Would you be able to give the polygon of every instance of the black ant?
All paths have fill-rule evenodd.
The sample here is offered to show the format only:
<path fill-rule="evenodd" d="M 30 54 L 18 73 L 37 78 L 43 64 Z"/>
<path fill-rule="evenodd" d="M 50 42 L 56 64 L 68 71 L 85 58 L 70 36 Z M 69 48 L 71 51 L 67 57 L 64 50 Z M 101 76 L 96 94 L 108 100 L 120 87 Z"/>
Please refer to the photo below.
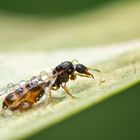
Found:
<path fill-rule="evenodd" d="M 66 85 L 66 83 L 70 80 L 68 79 L 72 80 L 75 80 L 77 77 L 78 76 L 90 78 L 93 78 L 94 79 L 93 73 L 92 75 L 89 71 L 90 70 L 94 70 L 98 72 L 100 72 L 100 71 L 96 69 L 92 69 L 88 68 L 82 64 L 75 64 L 74 66 L 73 62 L 75 61 L 69 62 L 71 61 L 66 61 L 64 62 L 63 62 L 57 66 L 53 69 L 53 74 L 57 74 L 57 77 L 54 83 L 50 88 L 48 94 L 49 99 L 51 99 L 51 90 L 56 90 L 60 88 L 61 87 L 65 90 L 67 94 L 71 96 L 73 98 L 75 98 L 70 92 Z"/>

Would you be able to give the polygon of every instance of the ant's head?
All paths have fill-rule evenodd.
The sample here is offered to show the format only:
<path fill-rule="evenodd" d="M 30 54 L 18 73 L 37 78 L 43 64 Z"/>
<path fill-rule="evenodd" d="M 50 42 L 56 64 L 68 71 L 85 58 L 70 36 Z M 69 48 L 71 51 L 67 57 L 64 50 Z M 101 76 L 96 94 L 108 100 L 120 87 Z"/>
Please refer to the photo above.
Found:
<path fill-rule="evenodd" d="M 75 68 L 75 72 L 76 70 L 78 73 L 86 75 L 87 77 L 91 77 L 94 78 L 94 76 L 90 73 L 88 71 L 89 69 L 85 66 L 81 64 L 76 64 Z"/>
<path fill-rule="evenodd" d="M 88 69 L 88 68 L 81 64 L 76 64 L 75 69 L 78 73 L 84 73 L 89 70 Z"/>

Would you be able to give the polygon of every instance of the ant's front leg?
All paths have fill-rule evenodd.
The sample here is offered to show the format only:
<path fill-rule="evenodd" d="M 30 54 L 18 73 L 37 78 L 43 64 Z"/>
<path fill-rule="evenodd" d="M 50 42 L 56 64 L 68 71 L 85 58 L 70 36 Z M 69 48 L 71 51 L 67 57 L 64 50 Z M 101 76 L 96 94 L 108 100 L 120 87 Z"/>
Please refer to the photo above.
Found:
<path fill-rule="evenodd" d="M 87 72 L 86 73 L 86 74 L 77 73 L 75 74 L 81 77 L 91 78 L 91 76 L 94 80 L 94 77 L 91 73 Z"/>
<path fill-rule="evenodd" d="M 47 105 L 50 104 L 50 103 L 52 99 L 51 86 L 49 86 L 48 89 L 48 96 L 46 97 L 48 97 L 47 101 Z"/>
<path fill-rule="evenodd" d="M 65 85 L 61 84 L 61 87 L 65 90 L 67 94 L 71 96 L 72 98 L 76 98 L 76 97 L 72 95 L 66 85 L 66 83 L 63 84 Z"/>
<path fill-rule="evenodd" d="M 95 77 L 90 73 L 88 71 L 88 75 L 86 72 L 86 74 L 80 73 L 75 73 L 70 76 L 71 81 L 72 80 L 74 80 L 78 77 L 77 76 L 83 77 L 90 78 L 92 77 L 93 78 Z"/>

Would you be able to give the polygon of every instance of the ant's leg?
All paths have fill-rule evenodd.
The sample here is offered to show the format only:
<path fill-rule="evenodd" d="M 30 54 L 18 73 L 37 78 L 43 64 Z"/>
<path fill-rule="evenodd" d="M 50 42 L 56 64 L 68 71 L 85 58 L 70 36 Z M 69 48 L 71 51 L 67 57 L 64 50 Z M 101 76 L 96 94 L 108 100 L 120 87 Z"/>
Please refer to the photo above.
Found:
<path fill-rule="evenodd" d="M 89 75 L 77 73 L 76 75 L 81 76 L 79 77 L 83 77 L 92 78 L 90 77 L 94 78 L 95 77 L 91 74 Z"/>
<path fill-rule="evenodd" d="M 48 87 L 48 97 L 47 104 L 51 104 L 50 103 L 52 99 L 51 91 L 51 87 L 52 86 Z"/>
<path fill-rule="evenodd" d="M 94 78 L 93 74 L 89 73 L 91 72 L 86 71 L 83 73 L 85 76 L 86 77 L 95 79 Z M 79 74 L 80 74 L 80 73 L 79 72 Z"/>
<path fill-rule="evenodd" d="M 55 91 L 59 89 L 61 87 L 51 87 L 51 89 Z"/>
<path fill-rule="evenodd" d="M 77 77 L 78 76 L 83 77 L 92 78 L 88 75 L 78 73 L 74 74 L 73 73 L 70 77 L 71 80 L 75 80 Z"/>
<path fill-rule="evenodd" d="M 71 96 L 73 98 L 74 98 L 76 97 L 72 95 L 69 90 L 66 86 L 66 82 L 63 86 L 61 83 L 61 87 L 65 90 L 67 94 Z"/>
<path fill-rule="evenodd" d="M 76 73 L 77 74 L 73 74 L 70 78 L 71 80 L 75 80 L 77 76 L 90 78 L 92 77 L 93 78 L 95 77 L 91 74 L 90 73 L 86 74 Z"/>
<path fill-rule="evenodd" d="M 92 74 L 88 75 L 77 73 L 78 76 L 90 78 L 92 77 L 94 80 L 94 76 Z M 103 78 L 100 77 L 99 84 L 100 85 L 106 81 L 101 79 Z"/>
<path fill-rule="evenodd" d="M 46 94 L 47 92 L 47 100 L 46 105 L 50 104 L 50 103 L 52 99 L 51 90 L 53 90 L 55 89 L 52 89 L 52 85 L 50 85 L 49 84 L 48 89 L 46 92 L 46 87 L 43 87 L 43 88 L 45 92 Z"/>
<path fill-rule="evenodd" d="M 70 75 L 70 79 L 73 80 L 75 80 L 77 76 L 74 72 L 73 74 Z"/>

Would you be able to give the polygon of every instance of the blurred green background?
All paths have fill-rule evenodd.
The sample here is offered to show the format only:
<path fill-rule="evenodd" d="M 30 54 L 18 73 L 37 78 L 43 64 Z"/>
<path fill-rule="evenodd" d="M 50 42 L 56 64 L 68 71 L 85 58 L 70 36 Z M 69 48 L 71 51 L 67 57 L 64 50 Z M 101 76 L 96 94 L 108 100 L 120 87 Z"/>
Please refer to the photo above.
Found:
<path fill-rule="evenodd" d="M 140 1 L 136 0 L 130 0 L 132 1 L 124 0 L 115 1 L 113 0 L 66 0 L 39 0 L 41 1 L 33 0 L 26 0 L 22 1 L 16 0 L 6 0 L 4 1 L 0 1 L 0 50 L 3 51 L 47 51 L 52 49 L 67 48 L 83 47 L 90 46 L 102 45 L 119 42 L 129 41 L 139 39 L 140 35 L 140 20 L 139 16 L 140 10 Z"/>
<path fill-rule="evenodd" d="M 2 10 L 12 12 L 18 14 L 25 14 L 46 16 L 51 18 L 54 17 L 75 14 L 79 13 L 84 12 L 87 10 L 93 9 L 98 7 L 99 6 L 103 5 L 113 0 L 77 0 L 68 0 L 70 1 L 62 0 L 39 0 L 41 1 L 35 0 L 28 0 L 20 1 L 16 0 L 10 1 L 11 0 L 7 0 L 5 1 L 1 1 L 0 7 Z"/>

